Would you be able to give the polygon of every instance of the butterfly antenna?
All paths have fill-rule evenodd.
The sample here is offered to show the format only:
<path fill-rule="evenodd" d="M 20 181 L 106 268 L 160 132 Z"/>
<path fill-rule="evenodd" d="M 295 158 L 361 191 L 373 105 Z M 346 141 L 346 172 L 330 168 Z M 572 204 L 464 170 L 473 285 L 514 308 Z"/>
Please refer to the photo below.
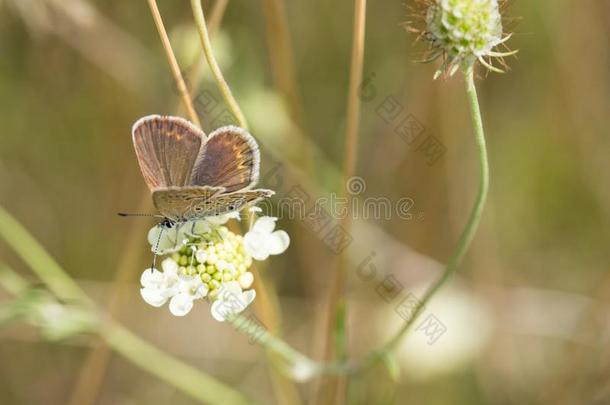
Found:
<path fill-rule="evenodd" d="M 152 214 L 134 213 L 130 213 L 118 212 L 117 215 L 123 217 L 150 217 L 165 218 L 161 215 L 157 214 Z"/>

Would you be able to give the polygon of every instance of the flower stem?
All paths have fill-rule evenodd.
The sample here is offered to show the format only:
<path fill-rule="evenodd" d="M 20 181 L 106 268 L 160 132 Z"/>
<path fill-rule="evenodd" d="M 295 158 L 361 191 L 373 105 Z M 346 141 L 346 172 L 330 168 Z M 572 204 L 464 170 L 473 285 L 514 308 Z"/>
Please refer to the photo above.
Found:
<path fill-rule="evenodd" d="M 355 7 L 353 29 L 353 38 L 349 87 L 348 91 L 346 127 L 343 169 L 343 188 L 348 180 L 354 175 L 356 167 L 361 101 L 358 95 L 358 87 L 362 80 L 366 15 L 366 0 L 356 0 Z M 347 249 L 344 249 L 337 258 L 336 264 L 337 268 L 331 289 L 330 302 L 330 314 L 328 342 L 335 341 L 335 355 L 343 362 L 347 357 L 347 335 L 342 318 L 346 318 L 347 306 L 345 300 L 345 287 L 347 275 Z M 342 224 L 344 233 L 351 234 L 352 212 L 344 217 Z M 352 194 L 343 192 L 347 200 L 347 207 L 351 206 Z"/>
<path fill-rule="evenodd" d="M 145 341 L 117 323 L 110 321 L 98 331 L 108 344 L 116 351 L 133 363 L 151 374 L 170 384 L 203 403 L 213 403 L 252 404 L 253 401 L 230 387 L 191 366 L 181 362 Z M 0 236 L 38 276 L 57 297 L 65 301 L 76 302 L 82 304 L 84 308 L 97 313 L 98 309 L 96 305 L 71 277 L 67 274 L 26 229 L 5 210 L 0 205 Z"/>
<path fill-rule="evenodd" d="M 252 404 L 253 400 L 244 396 L 238 392 L 209 376 L 163 352 L 118 324 L 110 323 L 101 333 L 106 342 L 116 351 L 134 364 L 156 376 L 204 403 L 219 404 Z"/>
<path fill-rule="evenodd" d="M 465 228 L 459 240 L 458 244 L 443 273 L 426 292 L 419 305 L 411 317 L 392 339 L 379 349 L 370 354 L 361 367 L 368 366 L 380 359 L 387 353 L 393 350 L 406 334 L 425 306 L 441 287 L 448 281 L 459 265 L 472 241 L 481 218 L 489 187 L 489 172 L 488 161 L 484 131 L 478 98 L 474 81 L 473 66 L 464 69 L 464 74 L 467 94 L 479 157 L 480 174 L 479 179 L 479 190 L 477 198 Z"/>
<path fill-rule="evenodd" d="M 350 76 L 347 101 L 346 126 L 343 167 L 342 187 L 345 187 L 350 178 L 354 176 L 356 168 L 359 136 L 361 108 L 361 100 L 358 94 L 358 88 L 362 82 L 364 59 L 366 23 L 366 0 L 355 0 L 354 8 Z M 348 307 L 346 299 L 347 268 L 348 264 L 347 249 L 343 249 L 337 257 L 335 275 L 331 287 L 329 299 L 329 318 L 326 345 L 327 360 L 330 360 L 330 356 L 333 352 L 335 360 L 341 363 L 346 363 L 349 355 L 347 323 Z M 348 383 L 347 376 L 343 375 L 335 379 L 328 384 L 328 392 L 320 392 L 318 400 L 327 397 L 334 403 L 340 404 L 345 403 Z M 341 222 L 342 229 L 347 235 L 351 235 L 352 223 L 352 214 L 350 211 Z M 352 194 L 343 191 L 344 196 L 347 200 L 347 207 L 351 206 Z M 331 351 L 331 343 L 334 343 L 334 350 Z"/>
<path fill-rule="evenodd" d="M 249 129 L 246 119 L 232 93 L 230 88 L 225 80 L 221 70 L 216 60 L 213 52 L 205 19 L 201 3 L 201 0 L 191 0 L 191 5 L 202 45 L 204 55 L 211 70 L 217 85 L 222 94 L 226 104 L 237 121 L 239 126 L 245 129 Z"/>
<path fill-rule="evenodd" d="M 249 337 L 250 342 L 259 344 L 270 352 L 277 355 L 285 361 L 284 368 L 284 372 L 292 377 L 295 381 L 306 381 L 313 377 L 321 374 L 338 375 L 346 375 L 351 371 L 350 366 L 346 363 L 319 363 L 313 360 L 291 347 L 288 343 L 277 337 L 271 332 L 267 330 L 251 317 L 247 318 L 243 315 L 235 315 L 227 318 L 235 329 Z"/>
<path fill-rule="evenodd" d="M 148 2 L 151 12 L 165 51 L 168 62 L 183 103 L 189 116 L 190 120 L 198 126 L 201 127 L 201 123 L 193 106 L 189 91 L 184 81 L 181 71 L 174 53 L 156 2 L 155 0 L 148 0 Z"/>
<path fill-rule="evenodd" d="M 222 22 L 229 0 L 219 0 L 215 1 L 210 14 L 210 19 L 208 27 L 210 37 L 213 39 Z M 203 61 L 199 54 L 198 54 L 195 61 L 190 67 L 187 76 L 187 81 L 190 85 L 190 90 L 191 98 L 196 98 L 202 77 L 201 72 Z M 177 105 L 176 111 L 180 111 L 181 105 Z"/>

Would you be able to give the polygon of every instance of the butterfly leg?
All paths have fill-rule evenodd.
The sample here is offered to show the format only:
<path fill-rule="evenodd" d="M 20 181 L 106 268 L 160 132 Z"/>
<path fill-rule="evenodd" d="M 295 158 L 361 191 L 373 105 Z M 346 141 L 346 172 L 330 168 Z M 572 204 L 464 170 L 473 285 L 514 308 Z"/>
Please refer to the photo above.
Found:
<path fill-rule="evenodd" d="M 174 230 L 175 228 L 175 237 L 174 250 L 176 250 L 177 249 L 179 244 L 182 244 L 183 241 L 181 239 L 179 242 L 180 231 L 182 227 L 184 224 L 184 222 L 177 222 L 179 223 L 175 223 Z"/>
<path fill-rule="evenodd" d="M 195 233 L 196 221 L 192 221 L 191 224 L 191 231 L 190 233 L 195 236 L 199 236 Z"/>
<path fill-rule="evenodd" d="M 164 222 L 161 223 L 156 226 L 160 228 L 159 234 L 155 243 L 155 245 L 153 249 L 153 257 L 151 267 L 151 269 L 155 269 L 156 263 L 156 259 L 158 255 L 158 250 L 162 235 L 166 227 Z"/>
<path fill-rule="evenodd" d="M 189 248 L 191 248 L 191 254 L 189 267 L 193 268 L 194 257 L 195 259 L 195 254 L 197 250 L 197 248 L 193 245 Z"/>

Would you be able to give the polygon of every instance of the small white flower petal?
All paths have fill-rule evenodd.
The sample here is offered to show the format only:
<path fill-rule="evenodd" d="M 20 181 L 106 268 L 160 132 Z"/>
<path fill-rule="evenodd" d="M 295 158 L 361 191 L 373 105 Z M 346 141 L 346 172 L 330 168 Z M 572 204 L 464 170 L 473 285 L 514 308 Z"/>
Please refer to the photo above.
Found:
<path fill-rule="evenodd" d="M 169 305 L 169 309 L 171 313 L 175 316 L 184 316 L 190 312 L 193 306 L 193 301 L 191 297 L 185 294 L 179 294 L 171 298 Z"/>
<path fill-rule="evenodd" d="M 152 306 L 157 307 L 162 306 L 166 302 L 168 298 L 163 295 L 161 290 L 154 288 L 150 288 L 146 287 L 140 289 L 141 296 L 145 302 Z"/>
<path fill-rule="evenodd" d="M 143 287 L 152 287 L 159 284 L 163 281 L 163 274 L 157 270 L 153 268 L 149 268 L 144 271 L 141 276 L 140 282 Z"/>
<path fill-rule="evenodd" d="M 246 289 L 250 288 L 252 286 L 254 279 L 254 275 L 250 272 L 245 272 L 240 276 L 238 281 L 240 285 L 241 288 L 245 290 Z"/>
<path fill-rule="evenodd" d="M 203 250 L 199 249 L 201 250 L 197 250 L 195 257 L 199 263 L 204 263 L 207 259 L 207 253 Z"/>
<path fill-rule="evenodd" d="M 221 287 L 220 294 L 222 295 L 223 293 L 228 295 L 230 294 L 234 296 L 238 296 L 242 294 L 242 290 L 238 282 L 236 281 L 228 281 L 230 282 L 223 283 Z"/>
<path fill-rule="evenodd" d="M 284 231 L 280 230 L 274 232 L 269 236 L 268 241 L 268 245 L 269 253 L 273 255 L 277 255 L 283 253 L 288 247 L 290 243 L 290 239 L 288 234 Z"/>
<path fill-rule="evenodd" d="M 237 270 L 234 264 L 232 263 L 227 263 L 225 269 L 230 272 L 231 275 L 235 275 L 237 271 Z"/>
<path fill-rule="evenodd" d="M 262 212 L 262 208 L 255 206 L 253 206 L 249 208 L 248 211 L 252 213 L 257 213 Z"/>
<path fill-rule="evenodd" d="M 176 226 L 170 229 L 157 225 L 149 230 L 147 238 L 153 252 L 160 255 L 176 251 L 181 247 L 175 241 L 182 239 L 184 231 L 182 230 L 178 231 Z M 158 237 L 162 231 L 161 238 Z"/>
<path fill-rule="evenodd" d="M 234 211 L 227 214 L 224 214 L 230 219 L 238 219 L 239 221 L 240 217 L 241 219 L 239 211 Z"/>
<path fill-rule="evenodd" d="M 190 222 L 184 225 L 188 230 L 188 232 L 194 235 L 203 235 L 203 234 L 211 232 L 211 227 L 209 222 L 204 220 L 194 222 Z"/>
<path fill-rule="evenodd" d="M 211 313 L 214 319 L 220 322 L 223 322 L 227 319 L 225 318 L 231 314 L 229 310 L 227 305 L 221 300 L 217 300 L 212 303 L 211 308 Z"/>
<path fill-rule="evenodd" d="M 207 284 L 201 283 L 201 284 L 197 286 L 194 292 L 194 298 L 197 299 L 201 298 L 206 297 L 209 291 L 209 288 Z"/>
<path fill-rule="evenodd" d="M 163 270 L 163 271 L 166 275 L 170 275 L 177 274 L 179 266 L 178 265 L 172 258 L 167 258 L 162 261 L 161 266 Z"/>
<path fill-rule="evenodd" d="M 147 239 L 149 243 L 153 248 L 155 244 L 156 244 L 159 237 L 159 234 L 161 230 L 161 227 L 157 226 L 153 226 L 149 231 L 147 237 Z"/>
<path fill-rule="evenodd" d="M 246 252 L 256 260 L 265 260 L 269 255 L 267 244 L 267 239 L 265 234 L 258 232 L 249 231 L 244 237 L 243 241 Z"/>
<path fill-rule="evenodd" d="M 242 310 L 244 309 L 252 303 L 256 296 L 256 291 L 252 289 L 252 290 L 245 291 L 242 295 L 242 298 L 245 303 L 245 307 Z"/>
<path fill-rule="evenodd" d="M 258 219 L 257 220 L 253 226 L 251 231 L 255 232 L 268 233 L 266 234 L 273 232 L 277 218 L 273 217 L 262 217 Z"/>
<path fill-rule="evenodd" d="M 213 226 L 218 226 L 223 225 L 233 218 L 239 218 L 239 212 L 234 212 L 230 213 L 208 217 L 205 220 Z"/>

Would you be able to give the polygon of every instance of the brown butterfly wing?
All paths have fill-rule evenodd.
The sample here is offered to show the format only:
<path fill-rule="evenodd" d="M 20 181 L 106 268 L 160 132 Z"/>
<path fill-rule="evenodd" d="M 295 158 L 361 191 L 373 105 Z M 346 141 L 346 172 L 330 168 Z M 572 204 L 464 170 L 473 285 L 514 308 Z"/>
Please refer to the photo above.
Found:
<path fill-rule="evenodd" d="M 220 186 L 225 188 L 227 193 L 252 187 L 258 180 L 260 157 L 258 145 L 254 139 L 248 132 L 241 128 L 233 126 L 225 126 L 214 131 L 203 144 L 193 168 L 190 184 L 201 186 Z"/>
<path fill-rule="evenodd" d="M 151 191 L 160 188 L 175 186 L 184 186 L 189 184 L 193 168 L 199 154 L 203 140 L 205 136 L 203 132 L 187 120 L 177 117 L 151 115 L 140 119 L 133 125 L 132 134 L 134 146 L 140 167 L 146 183 Z"/>
<path fill-rule="evenodd" d="M 214 187 L 204 186 L 202 187 L 171 187 L 154 191 L 152 195 L 154 205 L 159 211 L 164 216 L 175 221 L 180 221 L 204 217 L 203 212 L 209 209 L 210 202 L 214 196 L 224 191 L 224 187 Z"/>
<path fill-rule="evenodd" d="M 198 210 L 197 213 L 201 215 L 199 218 L 225 214 L 235 211 L 239 211 L 248 205 L 253 205 L 265 198 L 272 196 L 275 191 L 264 189 L 257 189 L 227 193 L 220 193 L 215 195 L 205 202 L 205 206 L 202 210 Z"/>

